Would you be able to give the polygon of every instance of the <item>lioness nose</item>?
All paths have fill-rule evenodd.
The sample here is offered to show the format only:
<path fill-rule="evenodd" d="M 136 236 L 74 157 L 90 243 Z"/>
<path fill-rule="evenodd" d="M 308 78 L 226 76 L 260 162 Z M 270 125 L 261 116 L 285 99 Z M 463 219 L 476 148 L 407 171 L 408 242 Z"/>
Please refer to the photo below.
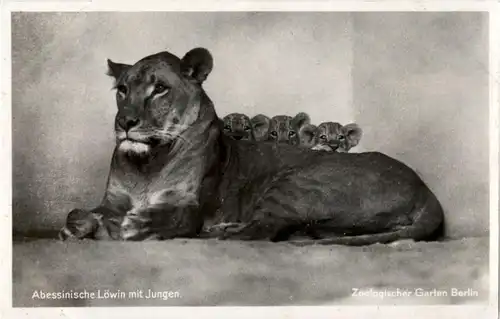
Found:
<path fill-rule="evenodd" d="M 126 116 L 124 117 L 119 118 L 118 123 L 120 127 L 127 131 L 135 127 L 139 124 L 140 120 L 137 118 L 135 118 Z"/>

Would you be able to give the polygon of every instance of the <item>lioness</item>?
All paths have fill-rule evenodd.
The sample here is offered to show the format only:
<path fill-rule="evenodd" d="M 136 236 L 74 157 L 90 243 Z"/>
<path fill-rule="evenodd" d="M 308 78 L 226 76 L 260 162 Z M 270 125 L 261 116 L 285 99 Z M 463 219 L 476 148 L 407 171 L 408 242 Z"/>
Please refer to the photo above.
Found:
<path fill-rule="evenodd" d="M 116 79 L 116 98 L 118 109 L 115 122 L 116 143 L 104 198 L 99 206 L 85 216 L 102 216 L 102 219 L 121 217 L 120 238 L 124 240 L 167 239 L 178 237 L 217 237 L 225 239 L 284 241 L 295 230 L 321 234 L 321 239 L 306 239 L 306 243 L 359 245 L 390 242 L 401 239 L 428 240 L 443 222 L 442 208 L 434 195 L 412 169 L 397 160 L 377 152 L 355 154 L 320 152 L 284 144 L 235 141 L 224 135 L 213 104 L 201 86 L 212 64 L 212 55 L 205 48 L 194 48 L 182 60 L 167 51 L 145 57 L 133 65 L 119 64 L 108 60 L 109 74 Z M 68 237 L 74 234 L 66 228 L 62 230 Z M 88 233 L 79 237 L 90 237 Z"/>

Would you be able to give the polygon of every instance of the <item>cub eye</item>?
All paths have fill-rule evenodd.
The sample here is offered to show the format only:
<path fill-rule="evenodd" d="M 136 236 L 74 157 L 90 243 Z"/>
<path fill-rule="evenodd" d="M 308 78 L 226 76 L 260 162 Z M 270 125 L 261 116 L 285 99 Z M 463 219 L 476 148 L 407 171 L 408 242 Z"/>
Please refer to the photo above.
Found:
<path fill-rule="evenodd" d="M 249 131 L 251 128 L 248 126 L 244 126 L 244 130 L 247 131 Z"/>
<path fill-rule="evenodd" d="M 159 94 L 163 93 L 167 90 L 167 86 L 162 83 L 156 83 L 154 87 L 153 94 Z"/>
<path fill-rule="evenodd" d="M 117 91 L 118 92 L 122 94 L 122 95 L 126 95 L 128 91 L 127 87 L 124 85 L 119 85 L 116 87 Z"/>
<path fill-rule="evenodd" d="M 320 139 L 325 140 L 327 139 L 326 135 L 322 135 L 321 134 Z"/>
<path fill-rule="evenodd" d="M 231 130 L 231 127 L 229 125 L 225 125 L 224 128 L 224 130 Z"/>
<path fill-rule="evenodd" d="M 278 135 L 276 131 L 271 131 L 270 134 L 271 136 L 276 137 Z"/>
<path fill-rule="evenodd" d="M 294 131 L 290 131 L 289 134 L 290 137 L 295 136 L 296 132 Z"/>

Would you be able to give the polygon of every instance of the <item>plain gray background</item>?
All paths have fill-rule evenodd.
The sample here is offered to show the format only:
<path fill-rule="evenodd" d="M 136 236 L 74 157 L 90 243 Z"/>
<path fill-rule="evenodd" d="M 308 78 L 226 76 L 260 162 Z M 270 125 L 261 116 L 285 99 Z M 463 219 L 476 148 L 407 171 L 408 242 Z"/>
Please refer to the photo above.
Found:
<path fill-rule="evenodd" d="M 260 113 L 271 115 L 308 112 L 316 125 L 326 120 L 344 123 L 356 122 L 364 129 L 361 145 L 353 150 L 378 150 L 405 162 L 419 173 L 438 197 L 445 209 L 447 232 L 450 237 L 477 236 L 487 235 L 489 222 L 488 203 L 488 15 L 483 13 L 392 13 L 375 12 L 371 13 L 14 13 L 12 17 L 13 97 L 13 197 L 14 230 L 59 229 L 68 211 L 75 207 L 90 208 L 98 204 L 103 194 L 114 142 L 113 121 L 116 110 L 111 79 L 105 75 L 107 57 L 117 62 L 132 63 L 145 56 L 165 49 L 180 56 L 193 47 L 204 46 L 214 54 L 215 67 L 204 86 L 221 116 L 231 112 L 244 112 L 251 116 Z"/>

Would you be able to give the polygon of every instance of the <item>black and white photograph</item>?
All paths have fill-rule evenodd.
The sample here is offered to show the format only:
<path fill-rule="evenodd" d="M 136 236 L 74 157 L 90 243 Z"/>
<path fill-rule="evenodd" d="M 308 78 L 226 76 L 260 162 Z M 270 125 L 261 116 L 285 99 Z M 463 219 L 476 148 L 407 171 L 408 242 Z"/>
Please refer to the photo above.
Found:
<path fill-rule="evenodd" d="M 27 10 L 9 8 L 9 78 L 3 76 L 2 95 L 8 90 L 11 128 L 11 188 L 8 212 L 12 234 L 11 303 L 12 308 L 59 308 L 140 307 L 137 314 L 160 313 L 169 318 L 169 309 L 210 307 L 230 311 L 229 307 L 308 306 L 381 310 L 403 306 L 437 306 L 426 318 L 439 314 L 441 318 L 451 306 L 477 306 L 478 317 L 499 311 L 492 296 L 498 293 L 498 261 L 491 256 L 492 236 L 498 237 L 498 202 L 498 157 L 498 105 L 498 76 L 492 69 L 492 12 L 487 10 L 292 10 L 293 6 L 271 10 L 167 10 L 101 11 L 97 8 L 78 10 Z M 244 308 L 248 316 L 256 317 L 253 308 Z"/>

